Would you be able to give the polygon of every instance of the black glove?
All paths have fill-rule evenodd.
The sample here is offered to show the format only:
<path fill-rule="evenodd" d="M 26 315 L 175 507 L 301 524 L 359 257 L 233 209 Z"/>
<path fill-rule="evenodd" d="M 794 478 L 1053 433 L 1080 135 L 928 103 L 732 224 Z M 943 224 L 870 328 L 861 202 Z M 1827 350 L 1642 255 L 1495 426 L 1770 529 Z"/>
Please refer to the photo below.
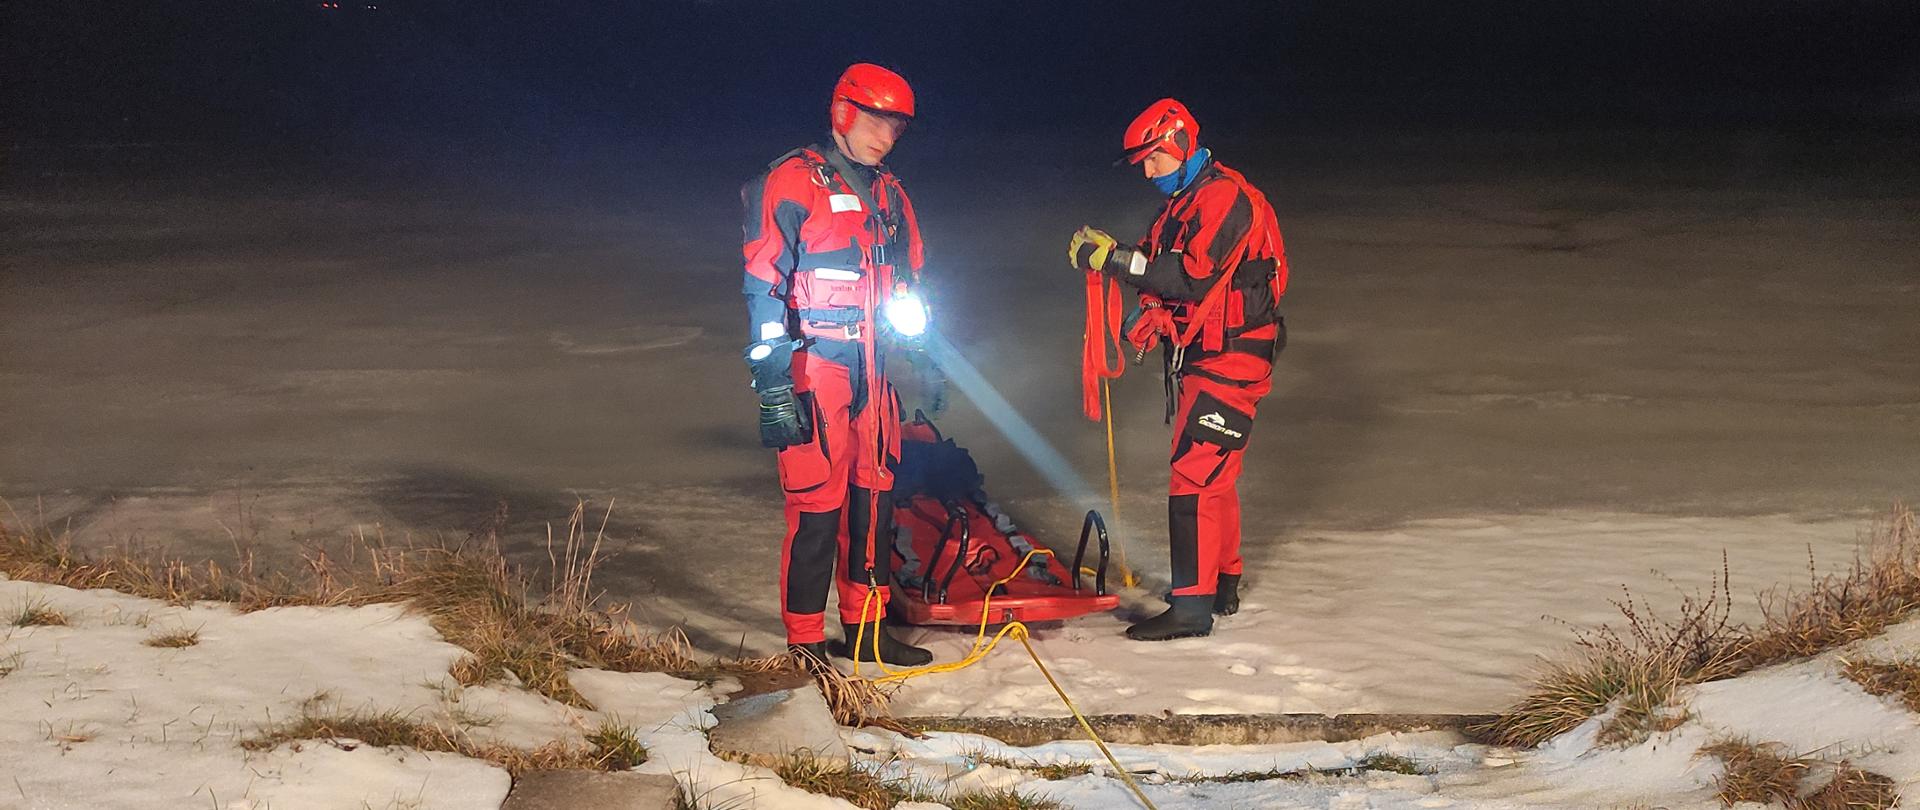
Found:
<path fill-rule="evenodd" d="M 807 408 L 797 397 L 791 384 L 760 391 L 760 407 L 759 426 L 761 443 L 764 447 L 782 449 L 790 446 L 806 444 L 812 440 L 812 427 Z"/>
<path fill-rule="evenodd" d="M 753 344 L 746 352 L 746 358 L 753 377 L 753 386 L 760 398 L 759 426 L 762 446 L 780 448 L 811 442 L 812 438 L 811 415 L 795 393 L 791 373 L 792 357 L 797 341 L 781 339 Z"/>

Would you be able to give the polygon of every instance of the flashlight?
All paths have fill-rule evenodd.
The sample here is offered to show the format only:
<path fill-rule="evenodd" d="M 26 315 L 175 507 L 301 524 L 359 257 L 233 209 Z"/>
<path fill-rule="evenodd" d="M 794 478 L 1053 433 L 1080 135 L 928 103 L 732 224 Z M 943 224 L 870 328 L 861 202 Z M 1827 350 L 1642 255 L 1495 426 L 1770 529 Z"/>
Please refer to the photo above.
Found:
<path fill-rule="evenodd" d="M 930 317 L 925 304 L 918 294 L 908 290 L 899 290 L 884 303 L 883 312 L 887 324 L 895 334 L 908 339 L 918 338 L 925 333 L 929 324 Z"/>

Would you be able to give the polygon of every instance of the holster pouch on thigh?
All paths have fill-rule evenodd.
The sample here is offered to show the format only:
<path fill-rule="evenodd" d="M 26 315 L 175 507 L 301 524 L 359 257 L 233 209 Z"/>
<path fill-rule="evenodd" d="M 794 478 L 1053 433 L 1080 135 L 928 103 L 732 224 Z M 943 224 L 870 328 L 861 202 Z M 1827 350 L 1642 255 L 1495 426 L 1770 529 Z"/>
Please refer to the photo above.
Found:
<path fill-rule="evenodd" d="M 1244 449 L 1247 445 L 1252 423 L 1252 416 L 1226 404 L 1209 392 L 1201 391 L 1196 396 L 1183 429 L 1185 435 L 1197 441 L 1210 443 L 1230 451 Z"/>
<path fill-rule="evenodd" d="M 820 421 L 821 416 L 811 392 L 802 392 L 798 395 L 800 407 L 805 408 L 813 420 L 812 438 L 809 442 L 784 448 L 778 451 L 777 460 L 779 475 L 782 487 L 788 493 L 805 493 L 820 490 L 826 483 L 831 471 L 831 449 L 828 445 L 826 428 Z"/>
<path fill-rule="evenodd" d="M 1219 474 L 1231 454 L 1246 447 L 1252 425 L 1252 417 L 1227 405 L 1211 394 L 1203 391 L 1197 395 L 1177 443 L 1171 469 L 1175 474 L 1198 486 L 1209 486 Z"/>

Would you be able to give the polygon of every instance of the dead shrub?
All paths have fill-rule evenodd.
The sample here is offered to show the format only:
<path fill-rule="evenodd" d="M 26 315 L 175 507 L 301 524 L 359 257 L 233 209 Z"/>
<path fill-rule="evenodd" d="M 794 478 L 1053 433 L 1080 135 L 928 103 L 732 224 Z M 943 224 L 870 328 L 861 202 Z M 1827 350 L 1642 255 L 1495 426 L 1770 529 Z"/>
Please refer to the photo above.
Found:
<path fill-rule="evenodd" d="M 495 534 L 474 535 L 458 542 L 391 543 L 382 535 L 359 535 L 338 554 L 309 549 L 295 573 L 256 571 L 252 554 L 235 539 L 239 564 L 231 569 L 212 562 L 197 564 L 116 549 L 88 556 L 75 550 L 71 533 L 12 529 L 0 523 L 0 572 L 11 578 L 82 588 L 104 588 L 177 604 L 205 601 L 227 602 L 244 611 L 291 605 L 349 606 L 403 601 L 425 614 L 445 639 L 470 651 L 449 673 L 462 685 L 478 685 L 510 674 L 529 689 L 569 705 L 584 705 L 565 677 L 568 668 L 587 667 L 623 671 L 661 671 L 698 677 L 748 671 L 735 660 L 701 664 L 681 631 L 651 632 L 633 622 L 626 604 L 602 605 L 592 582 L 612 505 L 591 532 L 584 500 L 568 516 L 562 537 L 549 525 L 546 548 L 552 572 L 544 594 L 534 595 L 526 574 L 504 558 Z M 836 715 L 857 722 L 885 722 L 885 698 L 870 685 L 835 684 Z"/>
<path fill-rule="evenodd" d="M 1865 549 L 1845 573 L 1818 577 L 1810 559 L 1807 591 L 1769 591 L 1760 597 L 1762 620 L 1757 628 L 1728 624 L 1729 574 L 1724 554 L 1720 576 L 1709 595 L 1684 598 L 1676 619 L 1661 619 L 1629 595 L 1614 602 L 1626 619 L 1624 633 L 1606 625 L 1594 631 L 1576 630 L 1576 651 L 1571 659 L 1551 664 L 1521 701 L 1478 731 L 1499 744 L 1532 747 L 1614 707 L 1616 713 L 1599 738 L 1605 744 L 1631 743 L 1651 732 L 1673 728 L 1685 720 L 1685 712 L 1670 705 L 1673 694 L 1682 686 L 1730 677 L 1767 665 L 1818 654 L 1876 634 L 1920 609 L 1920 535 L 1911 509 L 1898 505 L 1871 530 Z"/>
<path fill-rule="evenodd" d="M 1920 539 L 1912 510 L 1898 507 L 1874 529 L 1866 549 L 1840 574 L 1819 577 L 1809 554 L 1809 582 L 1806 592 L 1769 592 L 1761 597 L 1763 621 L 1740 651 L 1743 667 L 1750 668 L 1816 655 L 1830 649 L 1878 634 L 1920 607 Z"/>
<path fill-rule="evenodd" d="M 1628 742 L 1651 732 L 1673 728 L 1684 718 L 1666 707 L 1677 687 L 1732 674 L 1740 639 L 1738 630 L 1730 624 L 1730 573 L 1724 557 L 1720 575 L 1706 593 L 1683 596 L 1677 616 L 1666 620 L 1623 588 L 1623 597 L 1612 602 L 1627 621 L 1621 629 L 1606 624 L 1595 630 L 1576 629 L 1576 658 L 1553 665 L 1535 681 L 1532 693 L 1480 731 L 1500 744 L 1530 747 L 1562 734 L 1614 706 L 1616 714 L 1600 735 L 1602 743 Z"/>

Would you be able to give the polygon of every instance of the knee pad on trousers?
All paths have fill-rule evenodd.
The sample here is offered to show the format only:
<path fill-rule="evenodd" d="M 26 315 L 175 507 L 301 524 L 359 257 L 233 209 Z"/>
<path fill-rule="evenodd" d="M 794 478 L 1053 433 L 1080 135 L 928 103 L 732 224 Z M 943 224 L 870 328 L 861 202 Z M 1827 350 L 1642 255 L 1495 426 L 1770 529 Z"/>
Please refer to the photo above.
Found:
<path fill-rule="evenodd" d="M 1175 589 L 1191 587 L 1199 584 L 1199 495 L 1173 495 L 1168 501 L 1171 572 L 1172 585 Z"/>
<path fill-rule="evenodd" d="M 790 541 L 790 558 L 788 562 L 786 612 L 808 614 L 824 612 L 833 576 L 833 568 L 841 522 L 841 511 L 834 510 L 827 512 L 800 512 L 798 518 L 798 524 Z"/>

